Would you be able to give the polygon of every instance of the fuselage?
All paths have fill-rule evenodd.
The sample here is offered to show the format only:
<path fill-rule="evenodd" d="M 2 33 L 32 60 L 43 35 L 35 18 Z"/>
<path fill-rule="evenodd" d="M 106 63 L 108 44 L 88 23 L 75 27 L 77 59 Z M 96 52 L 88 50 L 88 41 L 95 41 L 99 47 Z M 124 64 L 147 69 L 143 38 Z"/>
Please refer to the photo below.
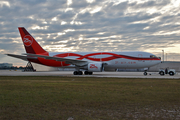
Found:
<path fill-rule="evenodd" d="M 161 61 L 159 58 L 152 54 L 147 52 L 61 52 L 59 53 L 55 52 L 51 52 L 47 54 L 52 57 L 57 57 L 73 59 L 84 60 L 88 62 L 89 63 L 100 62 L 105 64 L 104 69 L 120 69 L 124 68 L 127 69 L 131 69 L 146 68 L 160 63 Z M 75 66 L 71 64 L 67 64 L 67 63 L 63 61 L 47 60 L 49 59 L 38 58 L 37 62 L 33 60 L 33 61 L 29 59 L 29 61 L 35 62 L 41 64 L 54 67 L 75 67 Z"/>

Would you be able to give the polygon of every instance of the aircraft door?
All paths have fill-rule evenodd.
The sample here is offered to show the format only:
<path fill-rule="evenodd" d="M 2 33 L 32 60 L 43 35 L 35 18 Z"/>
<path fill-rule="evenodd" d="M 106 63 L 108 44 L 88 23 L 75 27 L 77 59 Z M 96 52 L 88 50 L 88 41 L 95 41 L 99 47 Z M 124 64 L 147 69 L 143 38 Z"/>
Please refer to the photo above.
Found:
<path fill-rule="evenodd" d="M 138 57 L 141 58 L 144 56 L 142 54 L 138 54 Z M 141 60 L 137 60 L 141 62 L 143 61 Z"/>

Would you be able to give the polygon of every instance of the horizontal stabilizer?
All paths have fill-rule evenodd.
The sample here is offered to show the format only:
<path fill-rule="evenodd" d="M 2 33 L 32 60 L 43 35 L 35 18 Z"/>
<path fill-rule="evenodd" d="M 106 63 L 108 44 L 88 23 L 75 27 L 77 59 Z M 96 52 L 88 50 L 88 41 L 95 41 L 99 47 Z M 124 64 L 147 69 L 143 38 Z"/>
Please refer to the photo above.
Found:
<path fill-rule="evenodd" d="M 37 57 L 32 57 L 20 55 L 10 54 L 6 54 L 6 55 L 17 58 L 27 61 L 29 60 L 27 59 L 37 59 Z"/>

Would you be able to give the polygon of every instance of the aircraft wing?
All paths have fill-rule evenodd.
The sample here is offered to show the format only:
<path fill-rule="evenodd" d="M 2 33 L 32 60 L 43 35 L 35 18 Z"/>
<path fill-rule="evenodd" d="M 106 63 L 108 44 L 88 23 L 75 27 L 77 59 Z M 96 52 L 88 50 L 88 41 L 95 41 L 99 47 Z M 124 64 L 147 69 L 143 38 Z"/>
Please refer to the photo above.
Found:
<path fill-rule="evenodd" d="M 66 64 L 70 64 L 82 66 L 87 64 L 88 62 L 89 61 L 74 59 L 69 58 L 55 57 L 47 56 L 43 55 L 31 54 L 18 55 L 12 54 L 6 54 L 6 55 L 17 58 L 27 61 L 29 60 L 27 59 L 38 59 L 38 57 L 41 58 L 52 60 L 61 61 L 65 61 Z"/>
<path fill-rule="evenodd" d="M 27 61 L 29 60 L 27 59 L 37 59 L 37 57 L 31 57 L 20 55 L 10 54 L 6 54 L 6 55 L 17 58 Z"/>
<path fill-rule="evenodd" d="M 26 53 L 28 54 L 24 54 L 30 57 L 38 57 L 46 59 L 54 60 L 59 61 L 65 61 L 66 64 L 69 64 L 82 66 L 87 64 L 88 62 L 89 61 L 75 59 L 69 58 L 55 57 L 47 56 L 43 55 L 31 54 Z"/>

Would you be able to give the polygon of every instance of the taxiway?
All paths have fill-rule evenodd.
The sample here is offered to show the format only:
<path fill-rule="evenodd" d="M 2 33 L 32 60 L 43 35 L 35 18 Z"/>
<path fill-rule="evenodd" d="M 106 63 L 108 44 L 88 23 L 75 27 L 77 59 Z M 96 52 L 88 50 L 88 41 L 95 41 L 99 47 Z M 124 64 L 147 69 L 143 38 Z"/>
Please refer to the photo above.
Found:
<path fill-rule="evenodd" d="M 93 75 L 73 75 L 73 71 L 56 71 L 40 72 L 27 72 L 7 70 L 0 70 L 0 76 L 59 76 L 76 77 L 108 77 L 125 78 L 169 78 L 178 79 L 180 78 L 180 74 L 176 73 L 176 75 L 172 76 L 167 75 L 161 76 L 157 73 L 159 72 L 149 72 L 147 76 L 145 76 L 144 77 L 143 72 L 94 72 Z"/>

